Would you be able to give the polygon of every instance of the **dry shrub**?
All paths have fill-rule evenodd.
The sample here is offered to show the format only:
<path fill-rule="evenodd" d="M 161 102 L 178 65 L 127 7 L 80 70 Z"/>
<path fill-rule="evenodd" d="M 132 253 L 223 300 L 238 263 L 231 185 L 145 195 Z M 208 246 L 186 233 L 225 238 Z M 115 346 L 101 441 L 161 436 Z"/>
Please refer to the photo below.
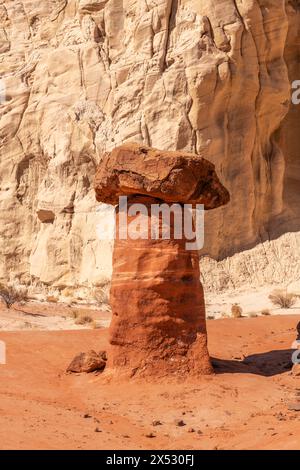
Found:
<path fill-rule="evenodd" d="M 78 325 L 83 325 L 93 323 L 93 318 L 91 316 L 87 315 L 81 315 L 75 320 L 75 324 Z"/>
<path fill-rule="evenodd" d="M 98 286 L 94 287 L 93 291 L 93 295 L 95 300 L 99 306 L 103 305 L 104 304 L 109 304 L 109 290 L 110 286 L 109 282 L 105 282 L 100 286 Z"/>
<path fill-rule="evenodd" d="M 79 311 L 74 309 L 71 311 L 71 315 L 74 320 L 78 318 L 79 316 Z"/>
<path fill-rule="evenodd" d="M 269 309 L 264 309 L 261 311 L 261 315 L 266 316 L 272 315 L 271 314 Z"/>
<path fill-rule="evenodd" d="M 273 304 L 280 307 L 280 308 L 284 308 L 288 309 L 292 307 L 296 302 L 297 300 L 297 296 L 293 293 L 289 293 L 285 290 L 274 290 L 269 296 L 269 298 Z"/>
<path fill-rule="evenodd" d="M 25 302 L 28 298 L 28 289 L 24 286 L 19 285 L 15 282 L 11 282 L 6 285 L 8 286 L 0 284 L 0 296 L 4 302 L 7 308 L 10 309 L 15 303 L 19 302 Z"/>
<path fill-rule="evenodd" d="M 242 316 L 243 311 L 241 307 L 236 303 L 233 305 L 232 305 L 231 309 L 231 313 L 233 318 L 241 318 Z"/>
<path fill-rule="evenodd" d="M 76 325 L 83 325 L 90 324 L 94 328 L 93 324 L 94 320 L 93 317 L 88 309 L 77 308 L 73 308 L 70 313 L 72 318 L 73 318 Z"/>

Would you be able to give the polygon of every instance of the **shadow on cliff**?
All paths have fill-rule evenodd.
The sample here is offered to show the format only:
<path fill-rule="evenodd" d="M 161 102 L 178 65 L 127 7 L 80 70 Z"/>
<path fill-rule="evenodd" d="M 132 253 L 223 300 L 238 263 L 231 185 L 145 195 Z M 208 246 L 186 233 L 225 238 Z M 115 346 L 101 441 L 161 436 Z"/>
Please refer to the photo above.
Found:
<path fill-rule="evenodd" d="M 286 350 L 275 350 L 267 352 L 250 355 L 246 357 L 242 361 L 236 360 L 231 360 L 212 358 L 212 362 L 214 369 L 217 374 L 228 373 L 245 373 L 258 375 L 268 377 L 284 373 L 291 369 L 293 365 L 291 361 L 293 350 L 288 349 Z"/>
<path fill-rule="evenodd" d="M 295 208 L 293 213 L 288 215 L 275 217 L 267 224 L 263 225 L 257 229 L 255 234 L 251 240 L 242 239 L 238 236 L 233 239 L 231 234 L 226 235 L 222 234 L 220 240 L 220 244 L 219 249 L 211 248 L 210 243 L 210 233 L 206 234 L 205 243 L 204 247 L 199 252 L 200 258 L 210 257 L 219 262 L 236 255 L 252 249 L 266 242 L 272 242 L 278 240 L 284 235 L 290 233 L 296 233 L 300 232 L 300 208 L 299 199 L 297 199 L 297 212 Z M 217 212 L 227 208 L 218 208 L 214 211 Z M 208 215 L 205 216 L 209 223 Z"/>

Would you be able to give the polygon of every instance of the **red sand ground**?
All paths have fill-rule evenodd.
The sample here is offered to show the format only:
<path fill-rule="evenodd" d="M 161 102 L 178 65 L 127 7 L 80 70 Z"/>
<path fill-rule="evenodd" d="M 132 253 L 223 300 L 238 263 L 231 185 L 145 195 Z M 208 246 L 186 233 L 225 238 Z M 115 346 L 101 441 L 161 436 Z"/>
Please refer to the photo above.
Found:
<path fill-rule="evenodd" d="M 0 365 L 0 449 L 252 449 L 300 449 L 300 412 L 288 410 L 289 403 L 300 401 L 300 378 L 293 377 L 289 371 L 290 347 L 295 337 L 295 328 L 300 316 L 293 315 L 242 319 L 227 319 L 208 322 L 209 349 L 212 356 L 219 359 L 216 363 L 217 375 L 205 377 L 191 383 L 139 383 L 134 381 L 125 383 L 104 383 L 103 376 L 94 374 L 82 375 L 67 375 L 63 372 L 76 353 L 92 348 L 96 350 L 105 349 L 107 342 L 107 330 L 0 332 L 0 340 L 7 342 L 7 365 Z M 187 424 L 181 428 L 174 422 L 181 419 Z M 157 419 L 163 424 L 156 426 L 151 424 Z M 150 433 L 154 433 L 155 437 L 146 437 Z M 192 427 L 197 432 L 188 432 Z"/>

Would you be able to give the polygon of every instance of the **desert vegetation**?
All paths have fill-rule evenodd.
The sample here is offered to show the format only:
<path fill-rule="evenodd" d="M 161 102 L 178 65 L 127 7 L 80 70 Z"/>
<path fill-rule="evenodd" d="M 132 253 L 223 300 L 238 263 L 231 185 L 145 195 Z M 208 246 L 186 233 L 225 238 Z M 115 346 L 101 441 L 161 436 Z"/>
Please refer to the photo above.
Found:
<path fill-rule="evenodd" d="M 294 306 L 297 300 L 297 296 L 296 294 L 287 292 L 287 290 L 281 290 L 277 289 L 272 292 L 269 296 L 269 298 L 274 305 L 279 307 L 288 309 Z"/>
<path fill-rule="evenodd" d="M 95 320 L 91 314 L 88 309 L 84 309 L 76 308 L 77 309 L 72 309 L 71 314 L 72 318 L 74 319 L 74 324 L 78 325 L 84 326 L 83 325 L 89 326 L 94 329 L 98 328 L 97 322 Z"/>
<path fill-rule="evenodd" d="M 231 309 L 231 313 L 233 318 L 241 318 L 242 316 L 243 310 L 241 306 L 238 304 L 236 303 L 232 305 Z"/>
<path fill-rule="evenodd" d="M 4 284 L 0 284 L 0 297 L 8 309 L 10 309 L 14 304 L 24 302 L 28 299 L 28 291 L 26 287 L 24 286 L 18 285 L 18 284 L 14 282 L 10 282 L 5 285 Z"/>
<path fill-rule="evenodd" d="M 93 323 L 93 320 L 91 316 L 87 315 L 79 315 L 79 317 L 75 320 L 75 324 L 80 325 L 84 325 Z"/>
<path fill-rule="evenodd" d="M 109 291 L 110 283 L 108 282 L 103 282 L 102 284 L 93 288 L 93 297 L 97 304 L 98 305 L 108 305 L 109 303 Z"/>

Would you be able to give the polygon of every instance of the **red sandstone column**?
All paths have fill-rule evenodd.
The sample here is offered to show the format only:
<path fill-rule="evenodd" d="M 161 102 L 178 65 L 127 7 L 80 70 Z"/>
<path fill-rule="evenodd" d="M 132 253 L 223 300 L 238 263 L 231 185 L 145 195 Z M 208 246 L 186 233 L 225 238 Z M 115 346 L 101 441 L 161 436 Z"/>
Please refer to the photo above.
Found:
<path fill-rule="evenodd" d="M 151 240 L 151 204 L 162 204 L 154 198 L 134 198 L 128 204 L 128 210 L 133 203 L 141 202 L 148 208 L 148 239 L 133 240 L 129 238 L 125 240 L 119 239 L 119 222 L 122 218 L 117 207 L 117 234 L 113 255 L 113 273 L 111 291 L 112 322 L 110 329 L 110 348 L 108 354 L 108 369 L 112 369 L 118 374 L 125 374 L 131 376 L 156 376 L 173 375 L 177 377 L 210 373 L 212 370 L 207 349 L 204 295 L 200 280 L 198 251 L 186 251 L 186 239 L 174 240 L 174 218 L 171 218 L 171 240 Z M 126 217 L 129 225 L 136 217 Z"/>

